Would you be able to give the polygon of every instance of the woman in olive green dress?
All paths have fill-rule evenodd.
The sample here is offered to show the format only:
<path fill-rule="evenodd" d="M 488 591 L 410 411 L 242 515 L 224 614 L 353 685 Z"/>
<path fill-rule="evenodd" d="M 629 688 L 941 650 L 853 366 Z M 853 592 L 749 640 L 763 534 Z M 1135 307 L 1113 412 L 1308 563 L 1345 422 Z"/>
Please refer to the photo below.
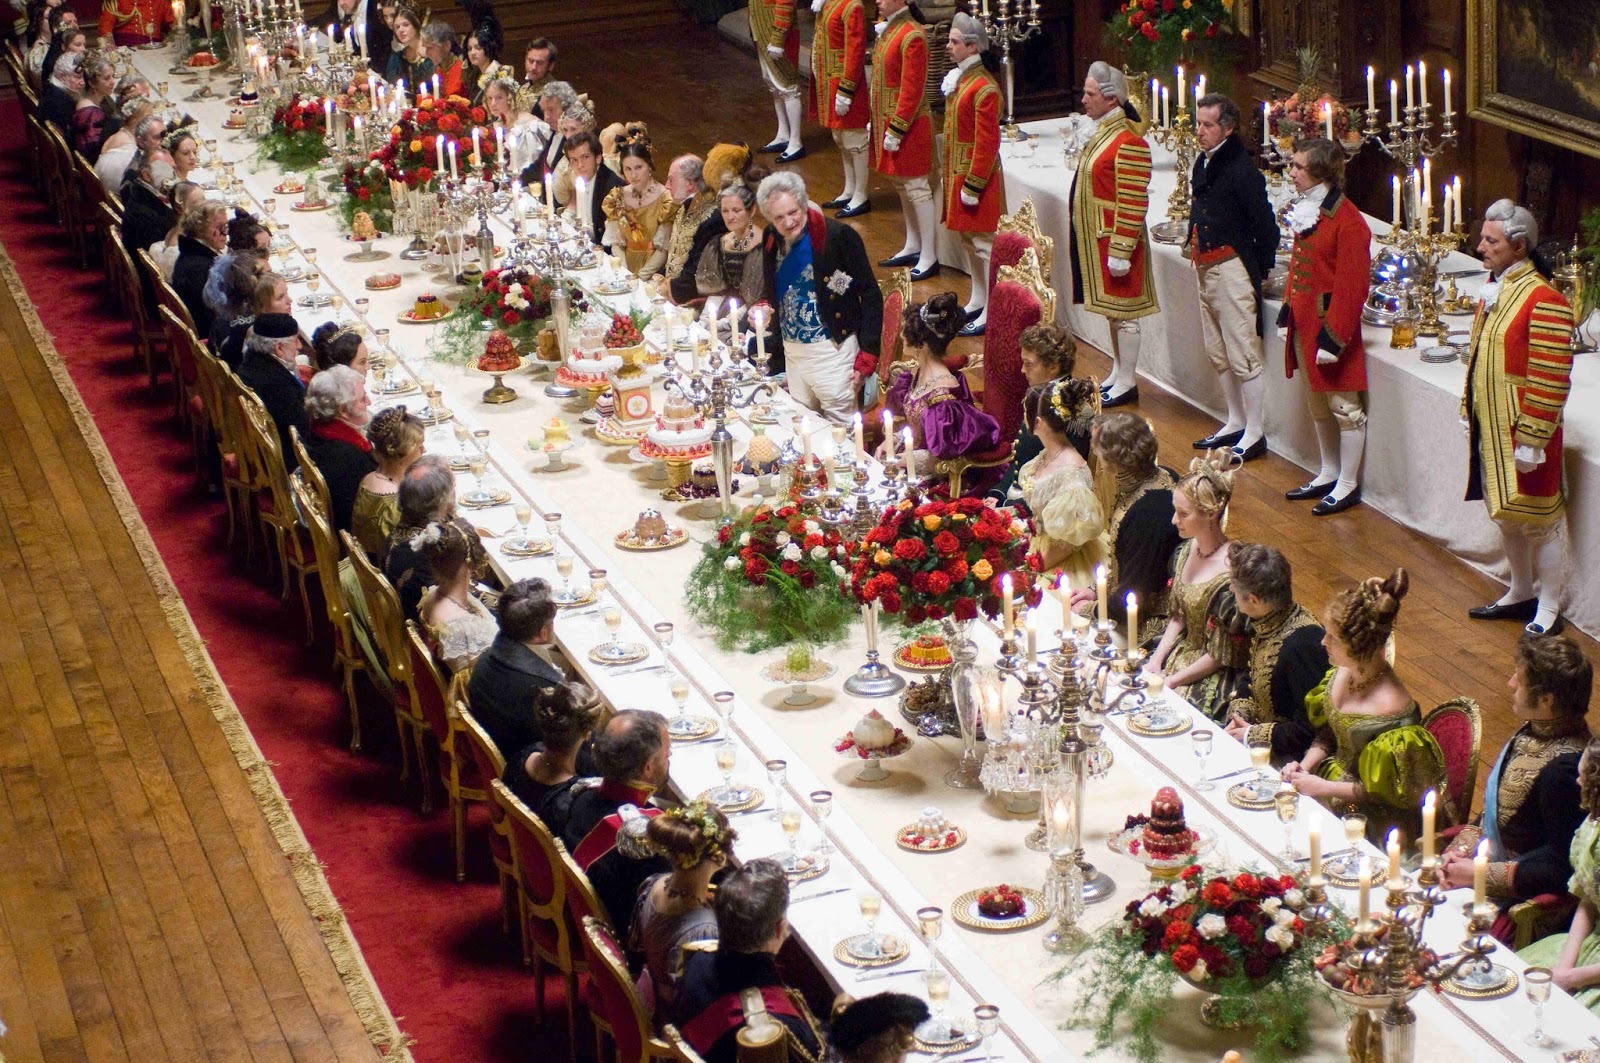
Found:
<path fill-rule="evenodd" d="M 1600 737 L 1590 740 L 1579 762 L 1578 773 L 1581 806 L 1588 815 L 1574 835 L 1570 851 L 1573 873 L 1567 888 L 1579 901 L 1569 932 L 1545 937 L 1520 950 L 1518 955 L 1529 964 L 1548 967 L 1553 971 L 1555 984 L 1572 995 L 1581 1004 L 1600 1015 Z"/>
<path fill-rule="evenodd" d="M 1426 790 L 1443 790 L 1446 780 L 1444 756 L 1435 738 L 1423 727 L 1420 708 L 1396 675 L 1385 653 L 1409 582 L 1405 569 L 1397 569 L 1388 579 L 1372 578 L 1335 596 L 1324 614 L 1324 642 L 1332 667 L 1321 684 L 1306 696 L 1307 717 L 1321 730 L 1303 759 L 1285 765 L 1281 776 L 1305 796 L 1316 799 L 1337 813 L 1360 813 L 1367 817 L 1368 837 L 1378 843 L 1396 826 L 1408 840 L 1416 837 L 1420 827 L 1420 806 Z"/>

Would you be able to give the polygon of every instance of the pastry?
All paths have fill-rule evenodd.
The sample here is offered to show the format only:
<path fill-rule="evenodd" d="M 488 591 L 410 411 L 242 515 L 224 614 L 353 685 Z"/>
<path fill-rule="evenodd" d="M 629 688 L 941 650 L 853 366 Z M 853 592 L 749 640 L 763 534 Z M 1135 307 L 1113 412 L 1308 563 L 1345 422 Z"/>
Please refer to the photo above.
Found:
<path fill-rule="evenodd" d="M 718 487 L 714 468 L 706 466 L 696 466 L 691 471 L 691 486 L 695 493 L 708 497 L 718 493 Z"/>
<path fill-rule="evenodd" d="M 940 667 L 952 663 L 953 658 L 943 639 L 938 636 L 922 636 L 909 643 L 904 650 L 904 657 L 909 664 L 919 667 Z"/>
<path fill-rule="evenodd" d="M 781 461 L 781 450 L 771 438 L 765 435 L 764 429 L 757 426 L 743 458 L 737 463 L 737 471 L 749 475 L 761 476 L 775 474 Z"/>
<path fill-rule="evenodd" d="M 544 428 L 544 440 L 546 444 L 564 444 L 571 441 L 569 426 L 558 417 L 553 417 Z"/>
<path fill-rule="evenodd" d="M 353 239 L 361 241 L 377 239 L 378 231 L 369 213 L 364 211 L 357 211 L 353 214 L 351 229 Z"/>
<path fill-rule="evenodd" d="M 632 529 L 632 535 L 635 541 L 642 543 L 662 542 L 666 540 L 669 530 L 666 520 L 660 512 L 654 509 L 648 508 L 640 513 Z"/>
<path fill-rule="evenodd" d="M 450 309 L 435 295 L 431 293 L 426 293 L 417 297 L 413 309 L 413 317 L 420 320 L 433 320 L 445 317 Z"/>
<path fill-rule="evenodd" d="M 536 357 L 539 361 L 550 363 L 562 361 L 562 355 L 557 334 L 554 328 L 548 327 L 540 330 L 537 339 Z"/>
<path fill-rule="evenodd" d="M 250 81 L 246 81 L 243 86 L 239 95 L 239 101 L 242 106 L 249 106 L 259 103 L 259 93 L 256 88 L 254 83 Z"/>
<path fill-rule="evenodd" d="M 375 290 L 383 290 L 398 286 L 402 282 L 399 274 L 391 272 L 377 272 L 368 276 L 364 283 L 367 288 Z"/>
<path fill-rule="evenodd" d="M 710 457 L 712 427 L 708 425 L 692 404 L 681 395 L 674 394 L 668 397 L 663 411 L 657 416 L 655 426 L 648 430 L 639 448 L 645 457 L 657 460 L 691 461 Z M 714 473 L 711 480 L 711 490 L 716 491 Z"/>
<path fill-rule="evenodd" d="M 890 748 L 895 744 L 898 736 L 897 729 L 876 710 L 872 710 L 859 721 L 851 731 L 851 736 L 858 748 L 868 751 L 876 751 Z"/>
<path fill-rule="evenodd" d="M 240 107 L 230 107 L 226 124 L 237 126 L 244 124 L 246 120 L 244 110 Z"/>
<path fill-rule="evenodd" d="M 608 419 L 614 415 L 616 406 L 615 393 L 608 388 L 595 399 L 594 408 L 597 417 L 602 420 Z"/>
<path fill-rule="evenodd" d="M 1141 837 L 1146 852 L 1153 858 L 1165 860 L 1176 859 L 1194 853 L 1195 835 L 1186 825 L 1182 800 L 1173 787 L 1161 787 L 1152 801 L 1150 816 L 1142 828 Z"/>
<path fill-rule="evenodd" d="M 193 54 L 189 59 L 187 65 L 195 68 L 215 66 L 218 61 L 215 55 L 208 51 L 200 51 Z"/>
<path fill-rule="evenodd" d="M 981 891 L 977 903 L 978 910 L 985 917 L 997 919 L 1017 918 L 1024 914 L 1025 906 L 1024 899 L 1018 891 L 1006 884 L 1000 884 L 992 889 Z"/>
<path fill-rule="evenodd" d="M 520 359 L 511 340 L 503 331 L 496 329 L 490 333 L 483 353 L 478 360 L 477 367 L 482 371 L 494 373 L 511 372 L 520 366 Z"/>

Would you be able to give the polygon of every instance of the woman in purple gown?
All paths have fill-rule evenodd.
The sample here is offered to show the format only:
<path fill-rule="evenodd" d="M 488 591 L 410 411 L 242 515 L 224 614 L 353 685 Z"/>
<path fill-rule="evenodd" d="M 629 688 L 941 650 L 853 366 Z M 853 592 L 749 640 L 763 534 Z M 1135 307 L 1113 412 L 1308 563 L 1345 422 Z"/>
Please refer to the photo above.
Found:
<path fill-rule="evenodd" d="M 994 455 L 1002 443 L 1000 424 L 975 406 L 966 379 L 945 367 L 944 360 L 948 348 L 966 320 L 957 295 L 947 292 L 905 309 L 901 324 L 906 360 L 898 365 L 885 402 L 897 421 L 911 432 L 916 468 L 920 478 L 944 479 L 937 474 L 937 462 L 958 458 Z M 980 497 L 1005 473 L 1002 467 L 971 469 L 961 482 L 963 497 Z M 902 435 L 894 441 L 897 454 L 905 443 Z"/>

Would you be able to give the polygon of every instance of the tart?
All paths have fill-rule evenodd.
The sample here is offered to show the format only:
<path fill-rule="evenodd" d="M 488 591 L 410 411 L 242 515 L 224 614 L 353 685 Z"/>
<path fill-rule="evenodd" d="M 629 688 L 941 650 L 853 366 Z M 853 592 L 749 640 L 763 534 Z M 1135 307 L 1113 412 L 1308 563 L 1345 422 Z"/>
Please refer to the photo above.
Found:
<path fill-rule="evenodd" d="M 993 919 L 1012 919 L 1021 917 L 1025 911 L 1025 902 L 1021 893 L 1006 884 L 1001 884 L 992 888 L 981 891 L 977 901 L 977 909 L 983 916 Z"/>

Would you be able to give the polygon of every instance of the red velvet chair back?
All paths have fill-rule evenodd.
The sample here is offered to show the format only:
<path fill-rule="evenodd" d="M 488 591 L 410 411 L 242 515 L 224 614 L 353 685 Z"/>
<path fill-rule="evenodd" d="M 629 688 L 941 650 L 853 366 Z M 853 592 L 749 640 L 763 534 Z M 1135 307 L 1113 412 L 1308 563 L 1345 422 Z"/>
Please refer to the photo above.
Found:
<path fill-rule="evenodd" d="M 1051 284 L 1054 246 L 1053 238 L 1044 235 L 1039 223 L 1036 209 L 1030 196 L 1024 200 L 1015 213 L 1001 216 L 991 252 L 989 279 L 991 289 L 999 279 L 1002 268 L 1020 265 L 1027 250 L 1034 251 L 1039 273 L 1046 285 Z"/>
<path fill-rule="evenodd" d="M 1474 792 L 1481 738 L 1481 716 L 1478 704 L 1470 698 L 1458 697 L 1441 705 L 1428 714 L 1423 725 L 1434 737 L 1443 752 L 1447 779 L 1446 792 L 1440 795 L 1440 803 L 1450 824 L 1463 824 L 1469 821 Z"/>
<path fill-rule="evenodd" d="M 615 1057 L 618 1063 L 649 1063 L 661 1046 L 652 1039 L 651 1019 L 630 978 L 623 952 L 607 924 L 592 917 L 585 917 L 581 924 L 581 938 L 594 999 L 601 1017 L 609 1027 L 616 1051 Z"/>
<path fill-rule="evenodd" d="M 1000 268 L 1017 265 L 1026 251 L 1033 249 L 1033 243 L 1029 238 L 1019 232 L 997 232 L 993 244 L 990 261 L 989 278 L 991 290 L 998 279 Z"/>
<path fill-rule="evenodd" d="M 506 764 L 497 747 L 473 716 L 465 703 L 457 702 L 457 712 L 468 738 L 467 751 L 477 770 L 478 777 L 483 780 L 498 780 L 504 775 Z M 488 803 L 491 825 L 490 844 L 491 854 L 498 869 L 508 873 L 513 871 L 509 834 L 505 810 L 499 801 L 491 799 Z"/>
<path fill-rule="evenodd" d="M 491 782 L 493 798 L 504 810 L 522 903 L 522 911 L 535 945 L 563 972 L 573 971 L 574 945 L 566 917 L 565 884 L 557 852 L 565 852 L 540 819 L 499 780 Z"/>
<path fill-rule="evenodd" d="M 1040 272 L 1037 253 L 1026 249 L 1017 265 L 1004 267 L 990 293 L 983 361 L 984 387 L 981 407 L 1000 424 L 1003 440 L 1014 440 L 1022 421 L 1022 399 L 1028 387 L 1021 367 L 1020 336 L 1037 323 L 1054 321 L 1055 315 L 1055 296 Z"/>

